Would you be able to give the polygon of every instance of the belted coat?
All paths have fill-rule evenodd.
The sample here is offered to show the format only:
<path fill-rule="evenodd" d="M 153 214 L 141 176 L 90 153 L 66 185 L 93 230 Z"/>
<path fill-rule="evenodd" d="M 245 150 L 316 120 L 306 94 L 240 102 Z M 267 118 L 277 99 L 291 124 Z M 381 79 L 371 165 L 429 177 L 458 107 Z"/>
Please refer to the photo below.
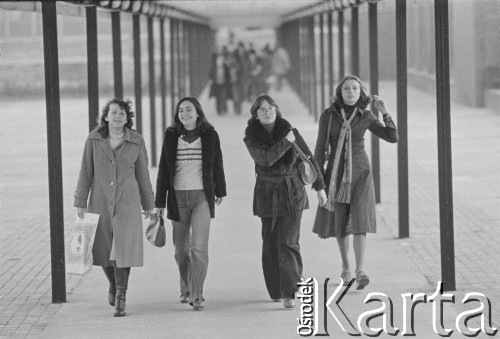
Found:
<path fill-rule="evenodd" d="M 110 266 L 110 255 L 113 245 L 117 267 L 137 267 L 143 265 L 143 227 L 141 209 L 150 210 L 154 208 L 154 195 L 148 169 L 148 157 L 143 137 L 135 131 L 125 127 L 124 143 L 117 149 L 115 156 L 108 140 L 95 130 L 90 133 L 85 144 L 77 186 L 74 196 L 74 207 L 87 208 L 89 212 L 96 213 L 100 215 L 92 251 L 93 255 L 93 264 L 99 266 Z"/>
<path fill-rule="evenodd" d="M 318 179 L 311 185 L 317 191 L 325 188 L 319 168 L 306 143 L 297 129 L 293 128 L 287 120 L 277 116 L 272 134 L 268 133 L 261 124 L 259 120 L 250 119 L 245 132 L 244 142 L 255 163 L 256 182 L 254 190 L 253 205 L 253 214 L 262 218 L 270 217 L 274 218 L 291 214 L 295 210 L 309 209 L 309 204 L 305 186 L 300 177 L 298 167 L 299 156 L 292 144 L 285 137 L 292 130 L 295 137 L 295 142 L 304 153 L 309 156 L 318 174 Z"/>

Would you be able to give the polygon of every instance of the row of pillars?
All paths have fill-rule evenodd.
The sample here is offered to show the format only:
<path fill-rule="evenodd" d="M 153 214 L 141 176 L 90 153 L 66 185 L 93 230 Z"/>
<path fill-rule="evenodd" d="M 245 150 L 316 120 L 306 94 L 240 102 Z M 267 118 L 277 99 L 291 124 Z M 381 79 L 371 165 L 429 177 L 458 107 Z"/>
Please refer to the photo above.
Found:
<path fill-rule="evenodd" d="M 170 46 L 165 46 L 165 17 L 147 16 L 148 63 L 150 112 L 151 164 L 157 166 L 156 147 L 156 81 L 154 32 L 153 25 L 155 20 L 159 20 L 160 32 L 160 70 L 159 93 L 161 100 L 161 117 L 162 131 L 167 127 L 167 95 L 170 99 L 172 118 L 177 100 L 184 96 L 196 96 L 200 94 L 204 86 L 210 65 L 210 60 L 203 51 L 211 50 L 214 33 L 207 25 L 169 17 L 170 27 Z M 66 302 L 65 253 L 62 172 L 59 70 L 57 28 L 57 10 L 55 1 L 42 1 L 42 8 L 46 103 L 49 182 L 50 231 L 51 243 L 52 303 Z M 89 131 L 95 127 L 99 111 L 99 90 L 97 15 L 96 6 L 86 6 L 88 75 Z M 136 129 L 142 134 L 142 83 L 140 31 L 141 23 L 141 14 L 128 14 L 133 16 L 134 78 L 136 121 Z M 114 97 L 123 98 L 123 78 L 121 42 L 121 24 L 119 11 L 112 11 L 111 16 L 114 81 Z M 167 70 L 166 55 L 170 57 L 170 66 Z"/>
<path fill-rule="evenodd" d="M 285 22 L 278 31 L 283 45 L 289 52 L 293 64 L 298 66 L 293 68 L 288 77 L 290 84 L 317 121 L 319 113 L 325 108 L 325 90 L 334 95 L 334 78 L 342 79 L 346 73 L 345 49 L 350 47 L 350 74 L 359 75 L 359 6 L 365 5 L 359 0 L 357 5 L 335 10 L 320 10 L 319 13 L 302 15 Z M 441 244 L 441 267 L 444 290 L 456 290 L 455 275 L 453 213 L 450 117 L 448 0 L 434 0 L 435 12 L 436 84 L 438 136 L 439 192 Z M 399 217 L 399 238 L 406 238 L 410 237 L 409 222 L 408 157 L 407 94 L 407 73 L 406 0 L 396 0 L 396 24 L 394 28 L 396 33 L 397 101 L 397 124 L 400 138 L 398 144 L 398 195 Z M 368 2 L 369 75 L 369 86 L 372 94 L 378 94 L 379 89 L 378 56 L 378 27 L 377 16 L 378 6 L 376 2 Z M 379 139 L 372 134 L 371 145 L 371 162 L 377 203 L 381 203 Z M 351 44 L 345 47 L 344 39 L 345 29 L 344 16 L 349 10 L 351 15 L 349 31 Z M 338 37 L 334 46 L 333 33 L 335 29 L 333 22 L 334 15 L 337 15 L 336 26 Z M 338 74 L 334 74 L 334 58 L 338 58 Z M 372 104 L 371 110 L 378 117 L 378 112 Z M 315 40 L 316 32 L 320 37 Z M 324 80 L 328 74 L 328 83 Z M 318 89 L 320 98 L 318 103 Z"/>

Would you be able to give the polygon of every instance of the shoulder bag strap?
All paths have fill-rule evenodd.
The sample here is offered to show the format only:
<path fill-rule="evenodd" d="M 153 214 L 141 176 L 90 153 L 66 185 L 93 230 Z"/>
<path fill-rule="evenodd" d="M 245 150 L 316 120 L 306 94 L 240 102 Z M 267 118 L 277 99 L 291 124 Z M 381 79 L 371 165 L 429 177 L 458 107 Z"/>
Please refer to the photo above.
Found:
<path fill-rule="evenodd" d="M 301 158 L 305 161 L 309 161 L 308 157 L 305 154 L 296 143 L 297 142 L 292 142 L 292 144 Z"/>
<path fill-rule="evenodd" d="M 333 115 L 330 111 L 329 114 L 327 129 L 327 132 L 325 140 L 325 162 L 328 162 L 329 153 L 329 143 L 331 127 L 332 119 L 332 115 Z"/>

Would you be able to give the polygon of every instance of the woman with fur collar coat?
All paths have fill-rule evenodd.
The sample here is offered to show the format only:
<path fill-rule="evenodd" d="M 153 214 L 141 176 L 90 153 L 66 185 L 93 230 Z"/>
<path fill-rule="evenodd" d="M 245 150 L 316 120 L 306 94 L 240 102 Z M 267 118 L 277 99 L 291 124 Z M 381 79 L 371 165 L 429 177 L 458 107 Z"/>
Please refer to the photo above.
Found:
<path fill-rule="evenodd" d="M 309 208 L 308 197 L 297 166 L 300 158 L 292 143 L 296 143 L 301 150 L 311 159 L 316 169 L 317 173 L 321 173 L 315 160 L 301 135 L 287 120 L 283 119 L 278 106 L 272 98 L 265 94 L 261 94 L 255 100 L 251 108 L 251 117 L 246 128 L 244 142 L 255 163 L 256 180 L 253 203 L 253 213 L 261 218 L 263 243 L 262 256 L 263 271 L 267 289 L 272 300 L 278 302 L 283 300 L 285 308 L 294 308 L 297 285 L 302 276 L 302 261 L 299 242 L 302 211 Z M 312 186 L 318 193 L 319 204 L 324 205 L 326 201 L 325 187 L 322 176 L 318 175 L 317 179 Z"/>

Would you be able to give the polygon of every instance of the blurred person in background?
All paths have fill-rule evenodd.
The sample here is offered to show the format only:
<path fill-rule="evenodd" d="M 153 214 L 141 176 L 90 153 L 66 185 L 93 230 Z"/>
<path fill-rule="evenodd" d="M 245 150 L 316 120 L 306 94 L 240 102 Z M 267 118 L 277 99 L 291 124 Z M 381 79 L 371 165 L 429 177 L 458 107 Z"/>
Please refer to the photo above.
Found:
<path fill-rule="evenodd" d="M 231 98 L 233 102 L 234 111 L 236 115 L 241 115 L 242 104 L 244 97 L 243 93 L 244 75 L 244 69 L 247 56 L 244 49 L 238 48 L 228 55 L 227 65 L 229 69 L 230 87 Z"/>
<path fill-rule="evenodd" d="M 275 78 L 275 86 L 276 90 L 280 91 L 283 84 L 283 80 L 288 72 L 291 66 L 290 58 L 288 52 L 278 43 L 274 51 L 272 58 L 272 73 Z"/>
<path fill-rule="evenodd" d="M 247 100 L 252 101 L 256 98 L 259 93 L 261 93 L 263 87 L 262 83 L 266 82 L 262 75 L 264 70 L 261 59 L 254 50 L 250 50 L 248 54 L 249 63 L 248 64 L 248 77 L 246 82 L 245 91 Z"/>
<path fill-rule="evenodd" d="M 212 57 L 212 61 L 209 73 L 209 77 L 212 82 L 210 90 L 209 97 L 215 97 L 216 103 L 216 111 L 218 115 L 226 115 L 228 111 L 227 108 L 227 101 L 229 97 L 230 93 L 230 76 L 229 69 L 227 63 L 227 49 L 223 47 L 219 52 L 214 53 Z"/>

